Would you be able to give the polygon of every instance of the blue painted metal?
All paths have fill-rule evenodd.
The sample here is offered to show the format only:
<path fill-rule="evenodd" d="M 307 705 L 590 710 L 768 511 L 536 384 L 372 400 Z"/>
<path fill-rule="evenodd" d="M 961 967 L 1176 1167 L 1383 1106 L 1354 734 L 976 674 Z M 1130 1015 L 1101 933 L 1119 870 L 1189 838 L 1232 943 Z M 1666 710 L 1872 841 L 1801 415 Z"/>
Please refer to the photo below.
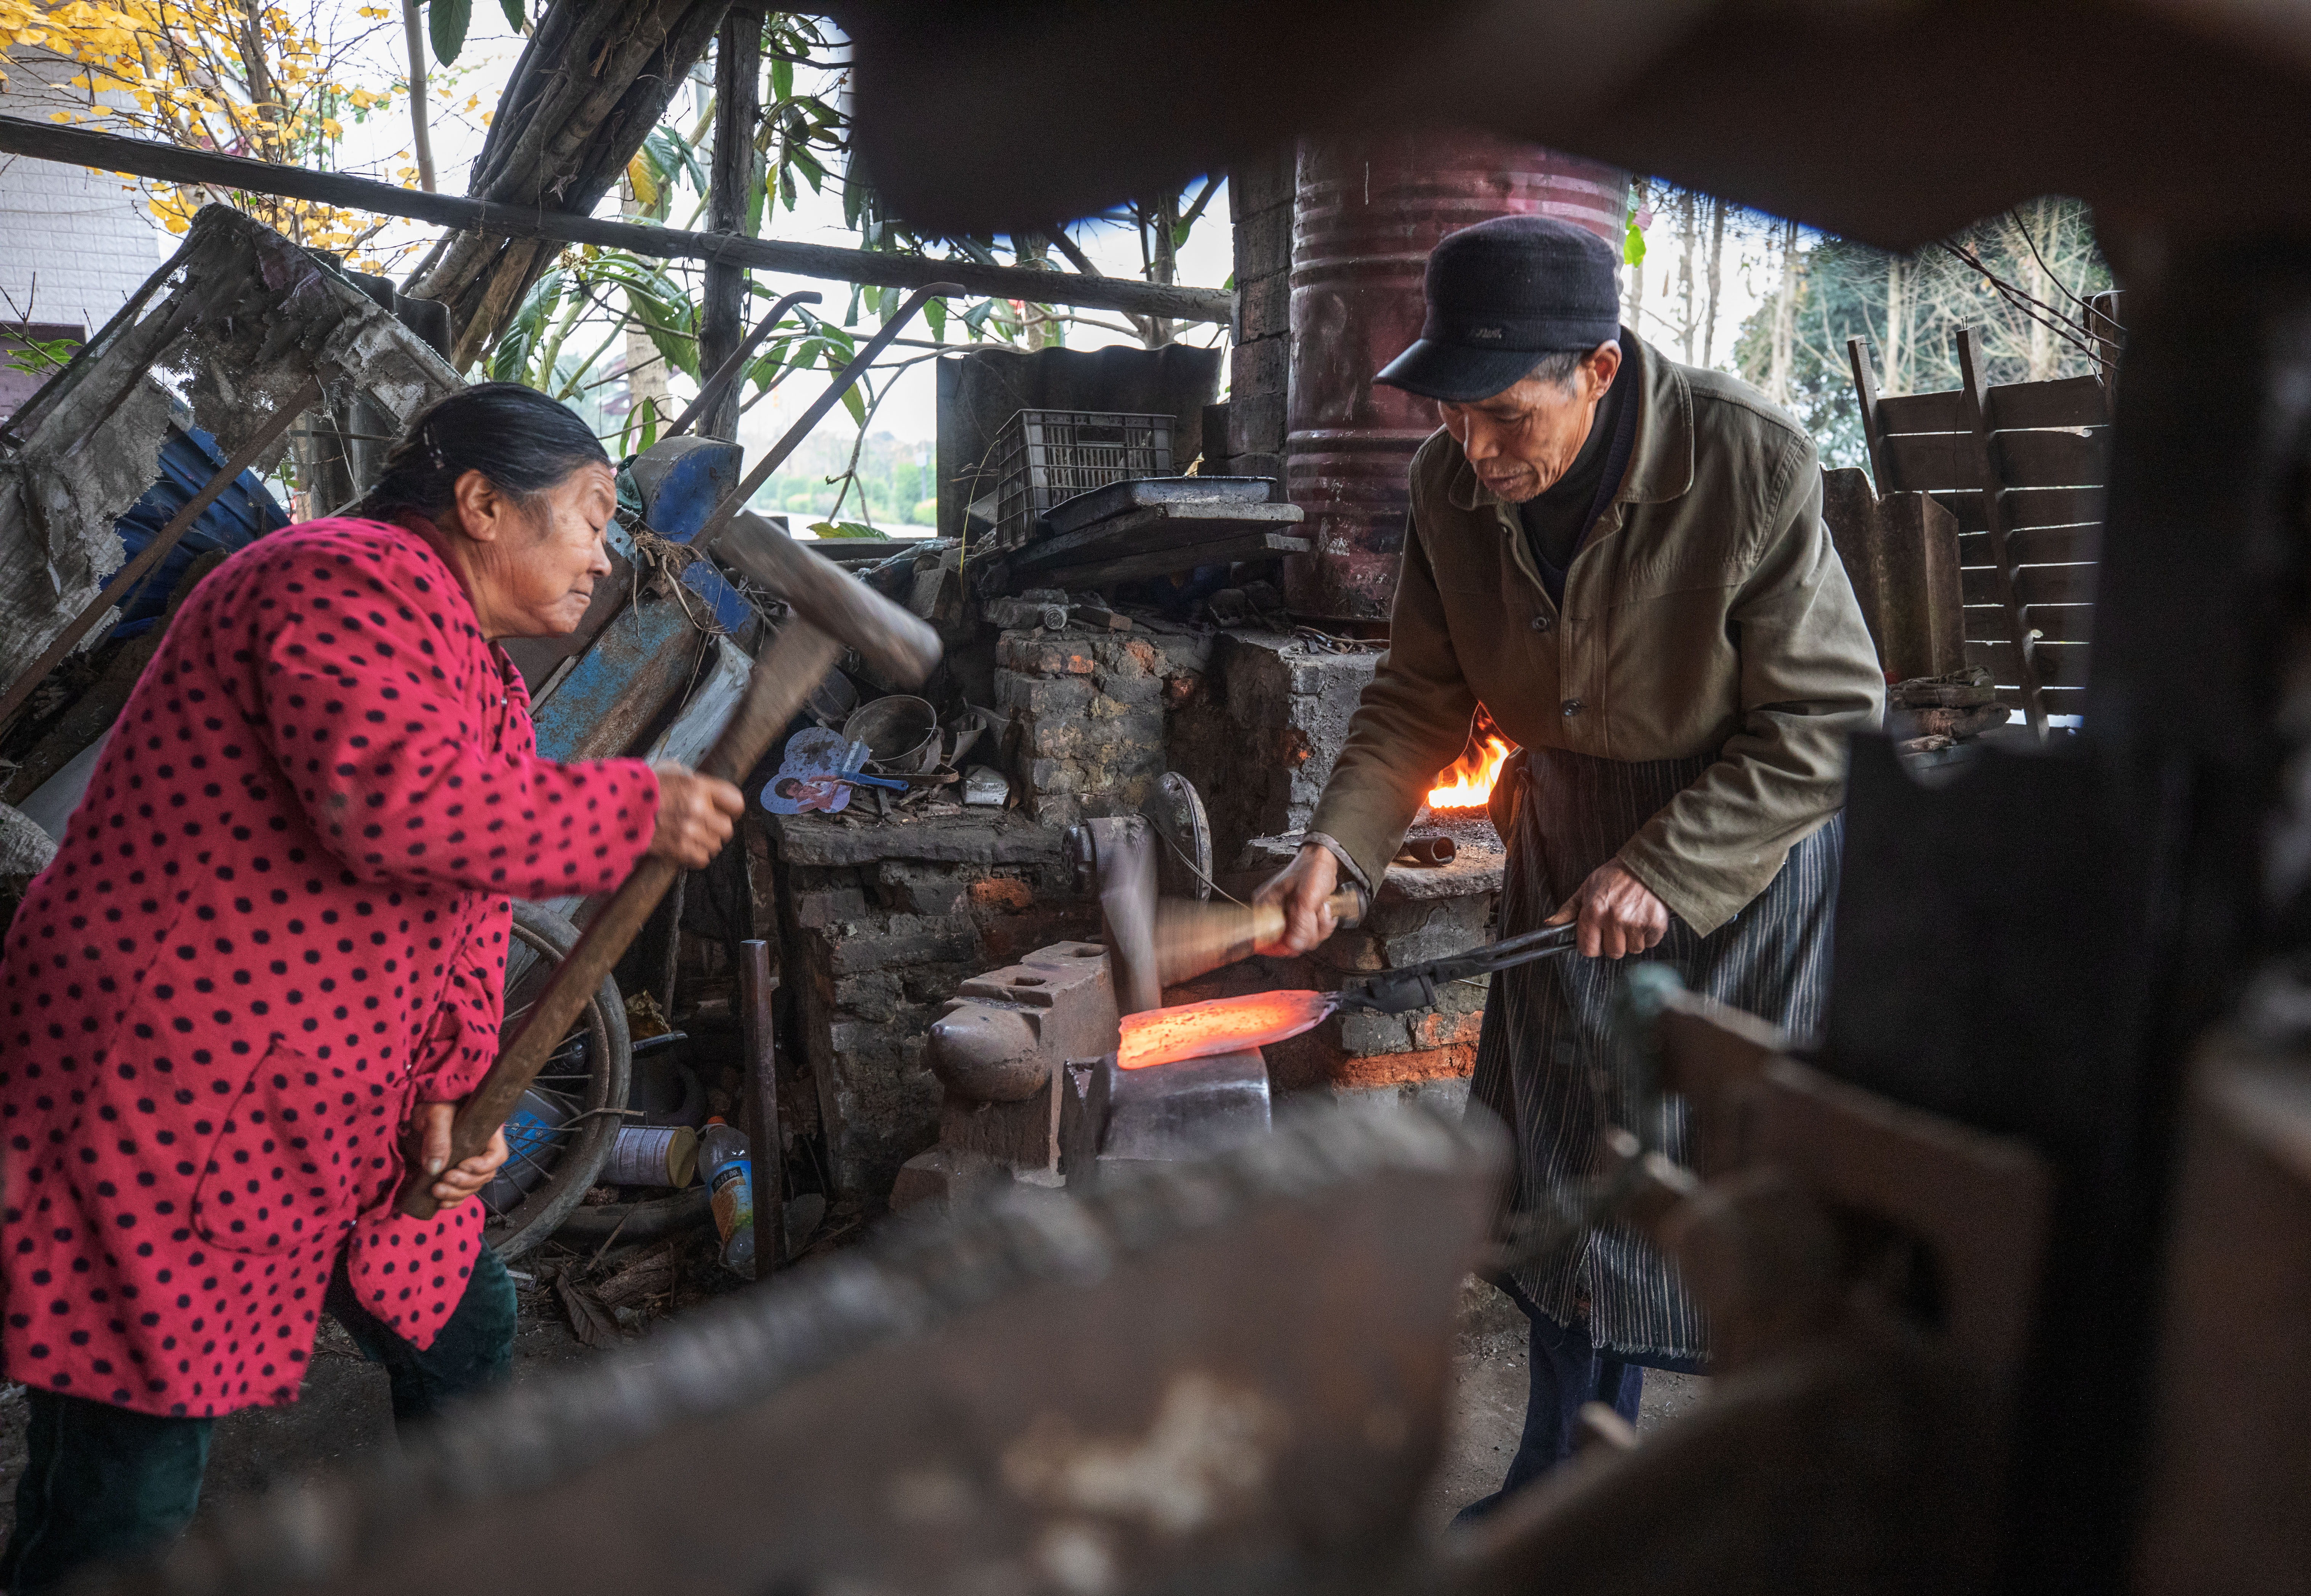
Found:
<path fill-rule="evenodd" d="M 674 543 L 688 544 L 704 526 L 714 507 L 737 487 L 742 477 L 743 450 L 736 442 L 686 438 L 654 488 L 644 496 L 643 519 L 651 531 Z M 710 562 L 699 562 L 684 571 L 684 585 L 704 600 L 720 626 L 734 632 L 741 630 L 755 611 Z"/>
<path fill-rule="evenodd" d="M 645 593 L 608 624 L 535 714 L 539 753 L 551 760 L 566 761 L 620 756 L 632 747 L 670 702 L 688 686 L 703 635 L 676 600 Z"/>
<path fill-rule="evenodd" d="M 253 471 L 245 471 L 194 523 L 173 550 L 140 582 L 121 607 L 122 619 L 109 635 L 113 638 L 133 637 L 156 625 L 172 592 L 193 562 L 208 552 L 239 550 L 257 536 L 288 525 L 288 517 Z M 229 460 L 209 432 L 174 423 L 160 451 L 158 478 L 133 507 L 116 520 L 115 528 L 125 545 L 123 565 L 135 559 L 177 513 Z"/>

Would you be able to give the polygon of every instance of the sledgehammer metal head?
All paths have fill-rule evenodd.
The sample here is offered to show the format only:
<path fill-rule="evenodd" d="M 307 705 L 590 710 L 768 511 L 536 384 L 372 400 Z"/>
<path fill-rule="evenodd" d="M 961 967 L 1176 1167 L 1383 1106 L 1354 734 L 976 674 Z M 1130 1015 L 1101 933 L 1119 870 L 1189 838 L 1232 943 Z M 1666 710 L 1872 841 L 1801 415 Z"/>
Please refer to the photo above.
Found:
<path fill-rule="evenodd" d="M 937 632 L 925 622 L 787 536 L 772 523 L 751 510 L 737 512 L 718 536 L 711 553 L 792 607 L 798 616 L 857 652 L 873 673 L 911 686 L 924 680 L 939 661 L 941 646 Z"/>

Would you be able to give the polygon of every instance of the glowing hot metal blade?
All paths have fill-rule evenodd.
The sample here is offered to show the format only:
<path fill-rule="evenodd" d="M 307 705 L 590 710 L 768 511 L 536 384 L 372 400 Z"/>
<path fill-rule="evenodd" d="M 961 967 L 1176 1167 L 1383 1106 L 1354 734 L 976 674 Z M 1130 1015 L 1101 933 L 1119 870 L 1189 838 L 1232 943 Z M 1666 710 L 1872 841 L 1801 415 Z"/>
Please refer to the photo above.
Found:
<path fill-rule="evenodd" d="M 1117 1067 L 1131 1069 L 1258 1048 L 1307 1032 L 1335 1011 L 1339 995 L 1307 990 L 1282 990 L 1180 1005 L 1122 1016 Z"/>

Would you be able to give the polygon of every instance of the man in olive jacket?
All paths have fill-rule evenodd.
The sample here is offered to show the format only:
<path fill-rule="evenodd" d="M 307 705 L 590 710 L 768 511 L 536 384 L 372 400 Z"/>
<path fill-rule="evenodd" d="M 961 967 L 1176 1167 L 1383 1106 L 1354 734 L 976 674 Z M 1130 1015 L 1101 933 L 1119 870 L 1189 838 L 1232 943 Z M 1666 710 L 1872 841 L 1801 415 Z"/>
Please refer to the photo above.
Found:
<path fill-rule="evenodd" d="M 1494 795 L 1493 812 L 1510 852 L 1496 932 L 1503 938 L 1578 918 L 1579 955 L 1522 965 L 1493 979 L 1471 1094 L 1514 1131 L 1517 1210 L 1598 1169 L 1603 1130 L 1646 1112 L 1610 1032 L 1618 959 L 1639 954 L 1673 963 L 1688 985 L 1804 1034 L 1821 1016 L 1848 736 L 1879 723 L 1884 677 L 1846 576 L 1820 519 L 1821 475 L 1813 445 L 1795 422 L 1738 379 L 1671 362 L 1619 325 L 1615 251 L 1588 231 L 1542 218 L 1513 216 L 1458 231 L 1431 255 L 1424 336 L 1378 379 L 1437 401 L 1443 426 L 1414 457 L 1409 517 L 1387 653 L 1362 702 L 1296 860 L 1261 891 L 1287 911 L 1279 953 L 1305 951 L 1333 929 L 1321 903 L 1343 876 L 1375 888 L 1436 775 L 1460 754 L 1479 702 L 1519 749 Z M 1530 1405 L 1504 1493 L 1569 1454 L 1579 1407 L 1600 1400 L 1635 1420 L 1644 1367 L 1697 1368 L 1707 1352 L 1699 1314 L 1663 1259 L 1626 1225 L 1608 1226 L 1504 1279 L 1532 1323 Z M 1682 1106 L 1667 1110 L 1671 1156 L 1683 1154 Z"/>

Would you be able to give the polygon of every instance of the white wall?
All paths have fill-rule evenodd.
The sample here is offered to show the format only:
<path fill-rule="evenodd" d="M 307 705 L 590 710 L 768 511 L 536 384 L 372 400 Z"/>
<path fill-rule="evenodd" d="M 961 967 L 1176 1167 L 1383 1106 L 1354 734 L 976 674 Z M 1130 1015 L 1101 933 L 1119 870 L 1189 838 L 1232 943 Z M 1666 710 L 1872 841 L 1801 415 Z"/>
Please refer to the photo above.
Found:
<path fill-rule="evenodd" d="M 139 192 L 120 177 L 22 157 L 0 155 L 0 287 L 10 298 L 0 301 L 0 317 L 12 321 L 26 311 L 35 323 L 78 323 L 91 333 L 104 324 L 162 260 L 164 232 L 145 210 Z M 0 90 L 0 112 L 45 122 L 59 108 L 86 109 L 85 92 L 58 87 L 72 76 L 72 65 L 45 53 L 25 52 L 6 62 L 7 84 Z"/>

